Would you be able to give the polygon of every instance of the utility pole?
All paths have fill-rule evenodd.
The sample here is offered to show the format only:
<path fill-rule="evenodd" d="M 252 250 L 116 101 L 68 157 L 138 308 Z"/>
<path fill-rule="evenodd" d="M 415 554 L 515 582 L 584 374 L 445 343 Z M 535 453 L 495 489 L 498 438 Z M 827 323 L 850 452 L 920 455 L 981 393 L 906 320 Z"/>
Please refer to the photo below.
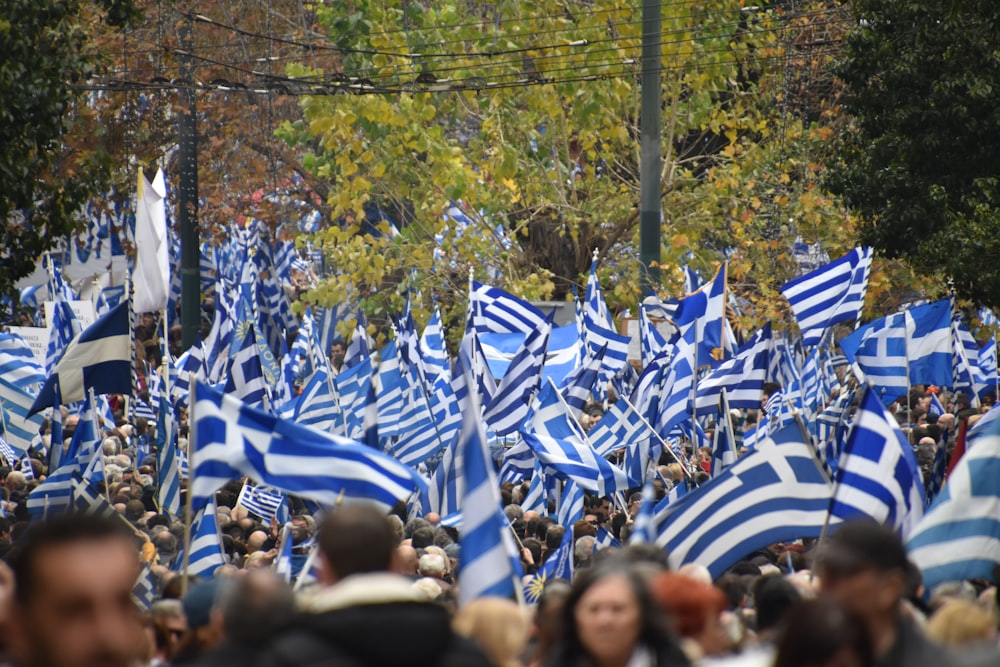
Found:
<path fill-rule="evenodd" d="M 660 175 L 661 169 L 661 151 L 660 144 L 661 122 L 661 0 L 642 0 L 642 45 L 640 143 L 640 242 L 639 254 L 642 270 L 640 279 L 641 298 L 645 298 L 649 290 L 659 286 L 660 274 L 658 265 L 661 257 L 661 191 Z"/>
<path fill-rule="evenodd" d="M 191 54 L 193 50 L 193 22 L 189 15 L 179 29 L 183 51 L 178 54 L 182 84 L 179 93 L 178 131 L 179 155 L 178 214 L 181 243 L 181 305 L 182 345 L 185 350 L 196 342 L 200 324 L 201 302 L 200 273 L 200 239 L 198 219 L 199 197 L 198 174 L 198 148 L 196 92 L 194 88 L 194 75 Z"/>

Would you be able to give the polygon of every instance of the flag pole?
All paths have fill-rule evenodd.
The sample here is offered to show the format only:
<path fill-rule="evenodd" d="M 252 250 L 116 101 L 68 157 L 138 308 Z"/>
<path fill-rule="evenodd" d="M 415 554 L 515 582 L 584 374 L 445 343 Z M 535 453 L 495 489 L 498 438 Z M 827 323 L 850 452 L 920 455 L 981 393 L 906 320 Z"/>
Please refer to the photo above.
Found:
<path fill-rule="evenodd" d="M 182 566 L 181 597 L 186 594 L 188 586 L 188 573 L 190 562 L 190 558 L 193 516 L 193 483 L 195 476 L 196 465 L 195 454 L 197 450 L 196 441 L 196 389 L 197 379 L 195 378 L 191 383 L 189 395 L 189 429 L 188 448 L 189 470 L 187 490 L 185 501 L 184 557 Z"/>

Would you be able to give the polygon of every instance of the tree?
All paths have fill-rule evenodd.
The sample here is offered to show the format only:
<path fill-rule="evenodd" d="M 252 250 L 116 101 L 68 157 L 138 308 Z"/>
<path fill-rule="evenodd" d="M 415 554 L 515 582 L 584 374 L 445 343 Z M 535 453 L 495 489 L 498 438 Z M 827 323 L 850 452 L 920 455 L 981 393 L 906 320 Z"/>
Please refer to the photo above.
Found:
<path fill-rule="evenodd" d="M 77 213 L 99 184 L 107 180 L 111 166 L 105 153 L 84 142 L 72 141 L 74 124 L 85 113 L 72 111 L 84 105 L 83 91 L 73 85 L 83 83 L 93 74 L 100 57 L 92 48 L 88 38 L 89 26 L 103 22 L 117 28 L 135 16 L 131 3 L 111 0 L 94 3 L 68 0 L 9 0 L 0 7 L 0 172 L 4 185 L 0 195 L 0 218 L 3 222 L 0 250 L 4 270 L 0 271 L 0 294 L 11 294 L 17 280 L 34 270 L 36 258 L 48 250 L 77 226 Z"/>
<path fill-rule="evenodd" d="M 614 309 L 634 307 L 638 300 L 637 236 L 640 15 L 635 3 L 607 0 L 578 5 L 532 0 L 487 7 L 467 3 L 401 6 L 358 0 L 354 4 L 317 7 L 317 18 L 344 57 L 334 72 L 292 65 L 287 74 L 300 79 L 346 81 L 367 94 L 304 97 L 304 122 L 287 123 L 278 134 L 292 146 L 308 149 L 304 166 L 329 185 L 332 226 L 315 237 L 340 271 L 309 298 L 334 304 L 353 289 L 369 312 L 394 312 L 412 287 L 435 293 L 460 321 L 468 270 L 526 297 L 563 299 L 583 281 L 595 247 L 603 258 L 601 276 Z M 662 293 L 679 294 L 682 260 L 710 274 L 725 257 L 730 261 L 730 282 L 744 299 L 746 327 L 787 314 L 777 288 L 797 271 L 790 247 L 797 236 L 839 254 L 853 244 L 853 218 L 818 185 L 831 131 L 833 103 L 802 84 L 811 97 L 789 101 L 789 82 L 804 82 L 836 55 L 826 44 L 814 49 L 809 42 L 845 21 L 838 4 L 788 2 L 749 7 L 733 0 L 663 5 L 663 149 L 662 198 L 665 214 Z M 373 209 L 400 228 L 398 235 L 365 233 L 364 212 Z M 460 226 L 448 213 L 461 209 L 468 223 Z"/>
<path fill-rule="evenodd" d="M 861 238 L 890 257 L 906 259 L 926 277 L 940 271 L 952 279 L 958 294 L 994 308 L 1000 305 L 1000 265 L 988 259 L 1000 255 L 1000 236 L 996 232 L 1000 208 L 1000 120 L 995 112 L 1000 104 L 1000 56 L 995 35 L 1000 22 L 1000 5 L 984 0 L 949 3 L 932 0 L 857 0 L 854 4 L 857 27 L 850 33 L 844 58 L 837 70 L 846 88 L 844 107 L 854 121 L 843 141 L 839 164 L 831 166 L 829 183 L 861 217 Z"/>

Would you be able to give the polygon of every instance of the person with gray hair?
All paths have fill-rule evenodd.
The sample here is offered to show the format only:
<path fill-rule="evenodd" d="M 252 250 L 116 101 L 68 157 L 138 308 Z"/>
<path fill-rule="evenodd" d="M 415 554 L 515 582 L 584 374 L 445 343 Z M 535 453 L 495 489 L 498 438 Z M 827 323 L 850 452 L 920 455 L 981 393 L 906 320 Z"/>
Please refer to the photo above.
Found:
<path fill-rule="evenodd" d="M 151 667 L 168 664 L 173 660 L 180 646 L 181 639 L 187 630 L 187 623 L 181 601 L 176 599 L 167 599 L 154 602 L 150 609 L 150 615 L 153 626 L 156 648 Z"/>
<path fill-rule="evenodd" d="M 430 577 L 437 579 L 443 579 L 447 568 L 443 557 L 436 553 L 426 553 L 420 557 L 418 563 L 418 571 L 421 576 Z"/>
<path fill-rule="evenodd" d="M 523 518 L 523 508 L 518 505 L 511 504 L 504 507 L 503 511 L 509 522 L 514 523 L 514 522 Z"/>
<path fill-rule="evenodd" d="M 112 457 L 118 454 L 119 446 L 118 440 L 113 437 L 108 437 L 103 440 L 101 447 L 102 454 L 106 457 Z"/>
<path fill-rule="evenodd" d="M 595 538 L 591 536 L 582 536 L 575 541 L 574 548 L 575 568 L 589 568 L 592 563 L 595 544 Z"/>

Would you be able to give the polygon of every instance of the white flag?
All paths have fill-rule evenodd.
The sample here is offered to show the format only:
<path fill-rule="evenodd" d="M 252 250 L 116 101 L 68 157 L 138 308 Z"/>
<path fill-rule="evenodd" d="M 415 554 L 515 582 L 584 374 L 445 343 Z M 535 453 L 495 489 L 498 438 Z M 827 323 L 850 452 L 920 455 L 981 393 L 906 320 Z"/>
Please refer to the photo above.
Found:
<path fill-rule="evenodd" d="M 161 310 L 167 307 L 169 283 L 169 263 L 166 222 L 164 199 L 166 195 L 165 183 L 162 170 L 158 170 L 152 183 L 148 182 L 140 169 L 138 177 L 138 190 L 135 229 L 136 255 L 135 271 L 133 275 L 134 293 L 134 311 L 141 313 Z"/>

